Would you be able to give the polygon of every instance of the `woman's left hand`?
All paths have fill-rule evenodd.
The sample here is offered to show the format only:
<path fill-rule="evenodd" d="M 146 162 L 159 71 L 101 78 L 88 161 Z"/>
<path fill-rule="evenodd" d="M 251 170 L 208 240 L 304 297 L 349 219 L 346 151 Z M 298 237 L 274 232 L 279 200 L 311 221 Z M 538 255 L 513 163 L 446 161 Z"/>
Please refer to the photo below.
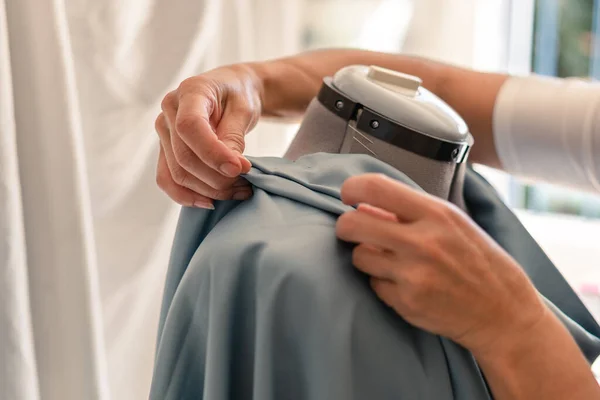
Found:
<path fill-rule="evenodd" d="M 538 323 L 548 311 L 537 292 L 518 264 L 484 232 L 459 209 L 451 204 L 381 175 L 369 174 L 347 179 L 342 188 L 342 200 L 349 205 L 360 204 L 357 210 L 348 212 L 340 217 L 337 224 L 337 234 L 340 239 L 358 244 L 353 251 L 353 264 L 371 277 L 372 286 L 378 297 L 410 323 L 425 330 L 450 338 L 475 353 L 482 354 L 518 343 L 519 338 Z"/>

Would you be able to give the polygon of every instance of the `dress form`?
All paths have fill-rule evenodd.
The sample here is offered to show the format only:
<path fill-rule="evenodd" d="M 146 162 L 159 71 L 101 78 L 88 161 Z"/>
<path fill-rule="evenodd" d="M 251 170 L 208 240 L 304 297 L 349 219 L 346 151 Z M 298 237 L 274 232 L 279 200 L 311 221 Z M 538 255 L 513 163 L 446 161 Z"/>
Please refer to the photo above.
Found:
<path fill-rule="evenodd" d="M 284 157 L 294 160 L 303 155 L 318 152 L 368 154 L 394 167 L 405 174 L 427 192 L 443 199 L 448 200 L 463 208 L 462 189 L 466 162 L 473 139 L 461 117 L 445 103 L 422 86 L 420 78 L 373 66 L 349 66 L 340 70 L 332 77 L 325 78 L 320 92 L 310 104 L 297 134 Z"/>

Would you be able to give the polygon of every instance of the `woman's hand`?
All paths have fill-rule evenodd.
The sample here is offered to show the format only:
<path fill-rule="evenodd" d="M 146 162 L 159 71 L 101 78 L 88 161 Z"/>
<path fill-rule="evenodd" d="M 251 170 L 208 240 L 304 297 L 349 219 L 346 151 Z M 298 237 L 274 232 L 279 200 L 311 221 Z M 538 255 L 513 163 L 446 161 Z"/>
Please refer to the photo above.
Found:
<path fill-rule="evenodd" d="M 237 65 L 216 69 L 183 81 L 177 89 L 167 94 L 161 104 L 162 112 L 158 115 L 155 125 L 161 145 L 157 169 L 157 185 L 175 201 L 183 205 L 213 209 L 213 200 L 237 199 L 242 200 L 251 196 L 252 192 L 246 181 L 238 178 L 240 174 L 249 171 L 251 164 L 243 156 L 245 136 L 256 124 L 261 114 L 261 83 L 251 69 L 243 65 Z"/>
<path fill-rule="evenodd" d="M 453 205 L 380 175 L 364 175 L 347 179 L 342 188 L 342 200 L 349 205 L 362 204 L 355 210 L 340 216 L 337 225 L 337 235 L 343 240 L 359 244 L 353 251 L 353 263 L 358 269 L 371 276 L 372 287 L 381 300 L 391 307 L 406 320 L 416 326 L 451 339 L 477 354 L 486 354 L 491 350 L 513 346 L 546 315 L 547 309 L 526 276 L 517 263 L 463 213 Z"/>
<path fill-rule="evenodd" d="M 337 232 L 341 239 L 358 244 L 353 253 L 353 261 L 357 268 L 371 276 L 372 287 L 378 296 L 406 320 L 416 326 L 451 339 L 469 349 L 478 361 L 495 398 L 499 400 L 544 399 L 600 399 L 600 389 L 585 358 L 569 332 L 542 302 L 535 289 L 517 263 L 495 243 L 459 209 L 447 203 L 380 175 L 364 175 L 347 179 L 342 188 L 342 199 L 348 205 L 359 205 L 358 210 L 346 213 L 338 219 Z"/>

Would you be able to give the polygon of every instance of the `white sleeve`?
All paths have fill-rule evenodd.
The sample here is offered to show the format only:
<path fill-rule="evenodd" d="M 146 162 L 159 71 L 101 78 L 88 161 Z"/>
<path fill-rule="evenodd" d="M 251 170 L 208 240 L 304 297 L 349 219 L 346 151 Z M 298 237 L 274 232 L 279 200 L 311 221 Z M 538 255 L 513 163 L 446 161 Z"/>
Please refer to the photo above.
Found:
<path fill-rule="evenodd" d="M 552 78 L 533 75 L 525 77 L 511 77 L 503 85 L 497 98 L 494 111 L 493 124 L 495 145 L 503 168 L 508 172 L 515 175 L 590 191 L 600 191 L 600 83 L 571 79 Z"/>

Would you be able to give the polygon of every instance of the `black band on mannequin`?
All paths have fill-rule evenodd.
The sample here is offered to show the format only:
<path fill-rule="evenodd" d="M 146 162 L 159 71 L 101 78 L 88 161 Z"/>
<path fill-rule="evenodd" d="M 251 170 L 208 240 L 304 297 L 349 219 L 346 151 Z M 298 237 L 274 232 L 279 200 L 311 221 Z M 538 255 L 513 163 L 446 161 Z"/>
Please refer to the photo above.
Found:
<path fill-rule="evenodd" d="M 469 143 L 458 143 L 446 141 L 432 137 L 401 125 L 351 99 L 334 87 L 331 82 L 331 78 L 325 78 L 317 99 L 325 108 L 346 121 L 355 120 L 357 129 L 395 146 L 433 160 L 460 164 L 465 161 L 470 147 Z"/>

